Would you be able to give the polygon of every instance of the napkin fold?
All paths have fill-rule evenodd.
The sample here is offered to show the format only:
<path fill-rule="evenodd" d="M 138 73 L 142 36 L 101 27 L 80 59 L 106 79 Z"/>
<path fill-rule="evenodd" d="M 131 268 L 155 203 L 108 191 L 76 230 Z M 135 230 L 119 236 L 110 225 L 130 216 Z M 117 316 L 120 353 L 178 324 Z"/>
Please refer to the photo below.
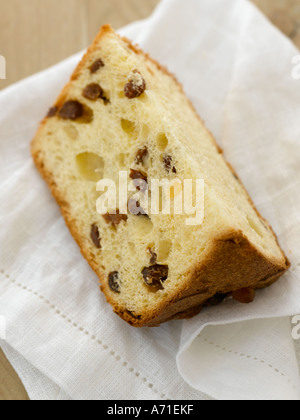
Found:
<path fill-rule="evenodd" d="M 216 307 L 206 309 L 194 319 L 167 323 L 156 329 L 133 329 L 114 314 L 99 290 L 97 278 L 81 255 L 62 219 L 57 206 L 33 165 L 29 146 L 38 124 L 71 74 L 82 54 L 78 54 L 1 92 L 0 97 L 0 224 L 0 315 L 6 319 L 6 339 L 1 341 L 1 346 L 23 381 L 31 399 L 172 399 L 200 400 L 211 399 L 275 399 L 300 400 L 299 371 L 289 316 L 300 314 L 300 216 L 299 211 L 300 157 L 300 89 L 300 81 L 293 77 L 293 63 L 298 51 L 248 0 L 185 0 L 183 8 L 183 0 L 163 0 L 149 19 L 125 27 L 119 32 L 132 39 L 175 74 L 224 151 L 227 159 L 237 170 L 259 210 L 271 223 L 292 264 L 291 270 L 277 283 L 268 289 L 258 292 L 256 301 L 248 306 L 229 300 Z"/>

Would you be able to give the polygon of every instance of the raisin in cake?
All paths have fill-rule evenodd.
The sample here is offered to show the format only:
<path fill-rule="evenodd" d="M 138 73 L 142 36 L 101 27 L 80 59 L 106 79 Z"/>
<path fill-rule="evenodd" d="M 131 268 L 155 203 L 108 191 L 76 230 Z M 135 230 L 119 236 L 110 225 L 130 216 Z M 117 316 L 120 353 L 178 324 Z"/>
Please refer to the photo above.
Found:
<path fill-rule="evenodd" d="M 289 263 L 279 246 L 274 233 L 268 223 L 260 216 L 235 172 L 225 161 L 221 151 L 173 76 L 127 40 L 119 37 L 109 26 L 104 26 L 41 125 L 31 146 L 35 163 L 48 184 L 61 209 L 67 224 L 85 257 L 100 279 L 101 289 L 115 312 L 132 326 L 155 326 L 168 320 L 188 318 L 198 314 L 203 306 L 217 304 L 228 297 L 247 303 L 254 299 L 255 290 L 270 286 L 288 269 Z M 150 179 L 178 180 L 178 185 L 186 179 L 203 179 L 205 183 L 205 215 L 202 224 L 189 227 L 184 216 L 179 214 L 149 214 L 130 191 L 127 215 L 117 207 L 101 214 L 97 209 L 96 203 L 102 193 L 96 189 L 99 179 L 114 180 L 118 192 L 120 171 L 127 172 L 128 179 L 141 194 L 151 195 Z"/>

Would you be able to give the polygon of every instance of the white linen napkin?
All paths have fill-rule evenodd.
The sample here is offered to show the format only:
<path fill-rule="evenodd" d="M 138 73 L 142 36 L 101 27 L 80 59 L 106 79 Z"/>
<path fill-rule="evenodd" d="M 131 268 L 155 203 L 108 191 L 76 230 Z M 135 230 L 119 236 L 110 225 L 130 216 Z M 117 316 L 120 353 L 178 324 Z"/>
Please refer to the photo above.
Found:
<path fill-rule="evenodd" d="M 229 300 L 216 307 L 208 308 L 191 320 L 169 322 L 158 328 L 134 329 L 114 315 L 99 290 L 97 278 L 80 254 L 66 227 L 56 204 L 32 163 L 29 146 L 38 124 L 67 80 L 82 54 L 77 54 L 54 67 L 14 85 L 0 93 L 0 244 L 0 314 L 6 321 L 6 339 L 1 342 L 3 349 L 22 379 L 31 399 L 185 399 L 189 400 L 210 399 L 275 399 L 300 400 L 299 372 L 289 316 L 300 314 L 300 198 L 299 194 L 300 176 L 300 83 L 292 66 L 299 51 L 246 0 L 184 0 L 163 0 L 149 19 L 124 28 L 121 33 L 132 39 L 175 74 L 209 128 L 215 135 L 227 158 L 240 175 L 260 211 L 272 224 L 292 264 L 291 270 L 275 285 L 258 293 L 255 302 L 247 306 Z"/>

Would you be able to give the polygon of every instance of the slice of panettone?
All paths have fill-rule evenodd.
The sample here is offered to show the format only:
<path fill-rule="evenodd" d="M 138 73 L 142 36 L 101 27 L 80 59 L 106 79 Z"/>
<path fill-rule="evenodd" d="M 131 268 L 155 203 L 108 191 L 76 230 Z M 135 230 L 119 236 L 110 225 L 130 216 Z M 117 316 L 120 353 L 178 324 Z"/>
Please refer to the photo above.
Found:
<path fill-rule="evenodd" d="M 250 303 L 254 298 L 255 290 L 271 285 L 288 269 L 289 263 L 268 223 L 260 216 L 235 172 L 225 161 L 221 151 L 173 76 L 127 40 L 120 37 L 108 26 L 104 26 L 41 125 L 32 143 L 32 153 L 37 167 L 47 182 L 60 207 L 67 224 L 85 257 L 100 279 L 102 290 L 115 312 L 132 326 L 156 326 L 165 321 L 193 317 L 203 306 L 217 304 L 229 296 L 241 302 Z M 188 208 L 197 213 L 185 212 L 188 185 L 187 180 L 191 180 L 200 187 L 189 190 L 193 203 Z M 169 199 L 169 212 L 163 205 L 163 199 Z"/>

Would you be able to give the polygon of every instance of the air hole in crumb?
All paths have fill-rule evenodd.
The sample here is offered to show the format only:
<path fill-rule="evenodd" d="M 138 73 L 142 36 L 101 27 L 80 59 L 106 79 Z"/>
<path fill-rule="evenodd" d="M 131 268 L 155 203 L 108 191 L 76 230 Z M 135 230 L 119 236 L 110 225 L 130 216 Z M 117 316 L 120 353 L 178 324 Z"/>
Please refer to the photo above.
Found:
<path fill-rule="evenodd" d="M 161 240 L 158 245 L 157 247 L 158 259 L 159 262 L 163 262 L 167 260 L 170 254 L 172 246 L 172 241 L 168 239 L 164 240 Z"/>
<path fill-rule="evenodd" d="M 143 93 L 138 99 L 139 101 L 145 103 L 149 102 L 149 96 L 145 93 Z"/>
<path fill-rule="evenodd" d="M 149 234 L 153 229 L 153 224 L 150 218 L 146 217 L 133 217 L 132 216 L 131 221 L 135 230 L 141 234 L 143 236 Z"/>
<path fill-rule="evenodd" d="M 77 122 L 84 124 L 88 124 L 92 122 L 94 118 L 94 114 L 93 110 L 89 107 L 85 105 L 84 106 L 84 111 L 83 115 Z"/>
<path fill-rule="evenodd" d="M 67 125 L 63 127 L 63 129 L 67 135 L 71 140 L 76 140 L 78 137 L 78 132 L 77 128 L 73 125 Z"/>
<path fill-rule="evenodd" d="M 104 162 L 103 158 L 93 153 L 86 152 L 76 156 L 76 163 L 78 171 L 82 177 L 89 181 L 93 181 L 96 182 L 103 177 L 104 169 Z"/>
<path fill-rule="evenodd" d="M 262 238 L 264 238 L 264 235 L 261 230 L 260 227 L 253 219 L 248 216 L 247 215 L 247 219 L 248 223 L 252 229 L 253 230 Z"/>
<path fill-rule="evenodd" d="M 121 125 L 124 132 L 125 132 L 130 136 L 134 134 L 136 130 L 136 124 L 134 122 L 124 119 L 121 120 Z"/>
<path fill-rule="evenodd" d="M 163 133 L 159 133 L 156 140 L 158 149 L 163 152 L 164 151 L 165 151 L 168 145 L 168 140 L 167 136 Z"/>

